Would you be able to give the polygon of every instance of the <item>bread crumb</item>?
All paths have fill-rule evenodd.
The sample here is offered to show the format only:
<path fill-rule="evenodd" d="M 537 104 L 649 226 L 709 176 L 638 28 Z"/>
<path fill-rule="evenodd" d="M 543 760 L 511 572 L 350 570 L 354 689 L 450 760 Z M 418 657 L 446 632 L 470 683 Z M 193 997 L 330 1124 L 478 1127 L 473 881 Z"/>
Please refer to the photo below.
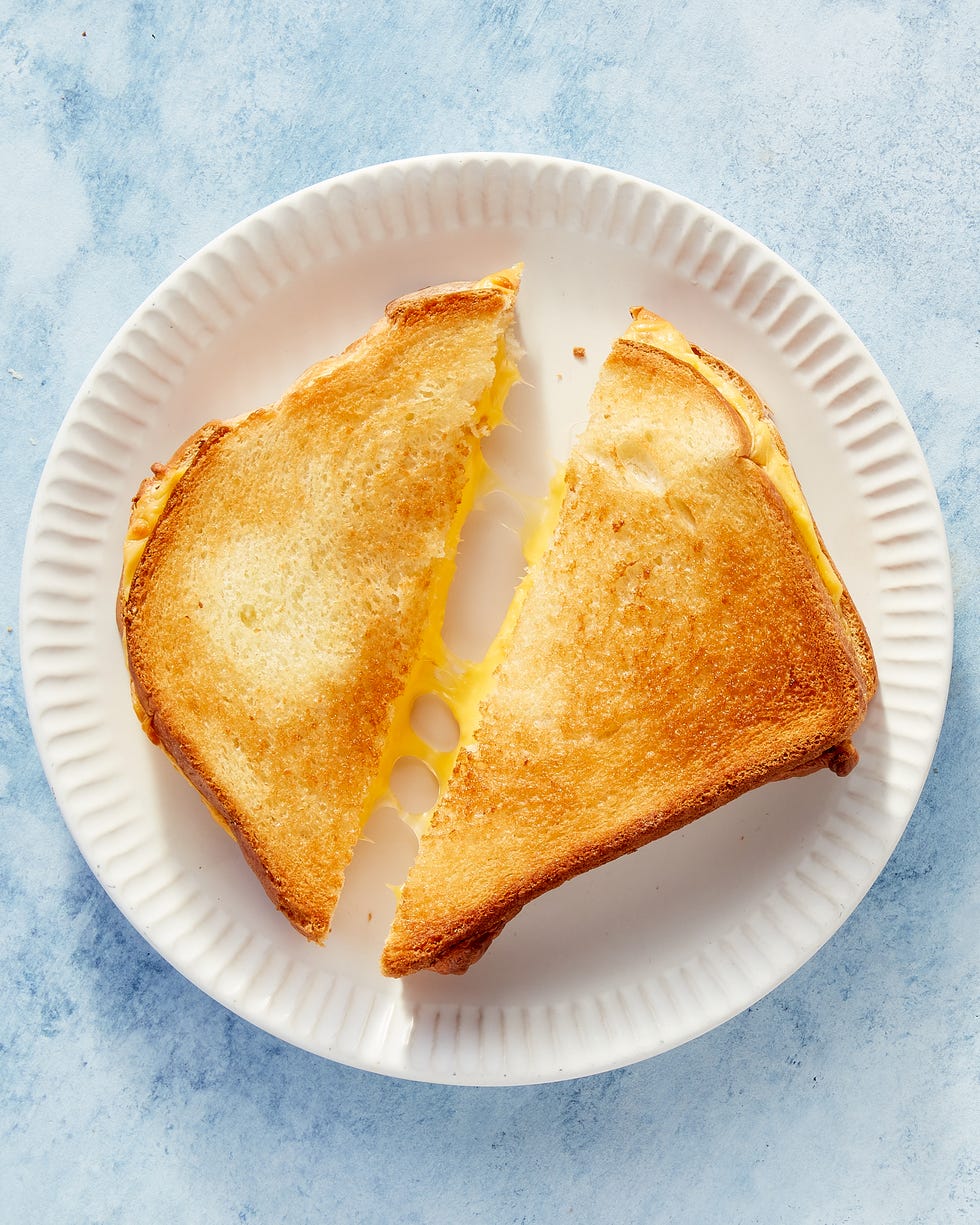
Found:
<path fill-rule="evenodd" d="M 586 356 L 586 349 L 582 346 L 577 346 L 572 349 L 573 355 L 576 359 L 584 359 Z"/>
<path fill-rule="evenodd" d="M 372 921 L 373 917 L 373 913 L 372 912 L 368 912 L 367 918 L 369 922 Z"/>
<path fill-rule="evenodd" d="M 562 372 L 558 372 L 560 373 L 557 373 L 557 381 L 562 381 L 563 377 Z"/>

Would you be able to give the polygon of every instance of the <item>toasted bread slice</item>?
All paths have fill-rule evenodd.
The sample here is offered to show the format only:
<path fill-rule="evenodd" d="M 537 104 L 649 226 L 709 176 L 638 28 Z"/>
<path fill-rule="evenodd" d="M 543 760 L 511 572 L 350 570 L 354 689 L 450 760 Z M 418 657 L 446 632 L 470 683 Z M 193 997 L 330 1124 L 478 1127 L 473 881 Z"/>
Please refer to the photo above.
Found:
<path fill-rule="evenodd" d="M 272 900 L 302 934 L 319 942 L 327 933 L 350 856 L 362 828 L 394 711 L 431 620 L 438 617 L 479 461 L 479 438 L 501 419 L 503 396 L 518 374 L 508 345 L 520 270 L 515 268 L 474 283 L 438 287 L 394 301 L 371 331 L 341 354 L 309 369 L 276 405 L 232 422 L 207 424 L 145 482 L 134 499 L 118 612 L 138 711 L 150 736 L 159 742 L 235 838 Z"/>
<path fill-rule="evenodd" d="M 868 636 L 817 532 L 772 421 L 755 392 L 724 364 L 696 351 L 671 327 L 642 309 L 603 367 L 590 407 L 590 420 L 566 467 L 566 489 L 551 544 L 524 579 L 518 613 L 471 743 L 461 748 L 448 788 L 421 836 L 419 854 L 402 890 L 382 960 L 383 973 L 398 977 L 425 968 L 451 973 L 464 971 L 526 903 L 570 878 L 657 839 L 762 783 L 826 767 L 845 774 L 857 761 L 850 737 L 862 720 L 877 680 Z"/>

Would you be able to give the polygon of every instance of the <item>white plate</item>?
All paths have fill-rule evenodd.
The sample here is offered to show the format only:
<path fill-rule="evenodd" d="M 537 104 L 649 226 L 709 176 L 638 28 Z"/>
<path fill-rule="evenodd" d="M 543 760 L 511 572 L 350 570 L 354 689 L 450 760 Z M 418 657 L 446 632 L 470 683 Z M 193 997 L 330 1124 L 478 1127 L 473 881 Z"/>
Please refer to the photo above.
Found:
<path fill-rule="evenodd" d="M 29 709 L 42 760 L 68 826 L 93 870 L 131 923 L 172 965 L 223 1004 L 274 1035 L 338 1061 L 403 1077 L 470 1084 L 529 1083 L 597 1072 L 656 1054 L 694 1037 L 744 1009 L 803 964 L 844 921 L 877 876 L 907 824 L 932 759 L 945 705 L 951 654 L 951 594 L 944 529 L 923 457 L 899 404 L 861 343 L 810 285 L 762 245 L 715 214 L 664 189 L 603 169 L 545 158 L 483 154 L 431 157 L 366 169 L 303 191 L 240 223 L 178 269 L 126 323 L 88 377 L 57 436 L 41 483 L 29 531 L 22 586 L 22 654 Z M 636 302 L 650 306 L 746 375 L 773 407 L 817 519 L 872 634 L 882 688 L 857 739 L 862 764 L 843 782 L 828 774 L 770 785 L 629 857 L 580 878 L 530 905 L 467 976 L 388 982 L 375 968 L 393 904 L 385 885 L 407 867 L 412 837 L 393 819 L 358 848 L 332 934 L 323 949 L 307 944 L 271 907 L 232 843 L 210 820 L 190 787 L 145 739 L 133 715 L 114 617 L 114 597 L 130 498 L 143 475 L 209 416 L 231 416 L 276 398 L 303 368 L 359 336 L 394 296 L 439 281 L 474 278 L 519 259 L 527 266 L 519 307 L 527 387 L 512 402 L 525 432 L 509 435 L 511 459 L 566 453 L 601 360 Z"/>

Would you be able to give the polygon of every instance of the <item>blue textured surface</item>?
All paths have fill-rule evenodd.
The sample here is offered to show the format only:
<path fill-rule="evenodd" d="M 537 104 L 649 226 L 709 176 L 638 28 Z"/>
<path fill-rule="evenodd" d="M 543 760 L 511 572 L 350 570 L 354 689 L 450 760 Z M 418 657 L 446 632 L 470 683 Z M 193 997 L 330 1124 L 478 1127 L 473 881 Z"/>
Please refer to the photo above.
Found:
<path fill-rule="evenodd" d="M 978 1070 L 978 566 L 978 214 L 977 3 L 926 2 L 647 4 L 377 4 L 200 6 L 192 3 L 6 4 L 0 8 L 0 386 L 3 406 L 0 559 L 0 811 L 3 827 L 0 1028 L 0 1218 L 39 1221 L 391 1221 L 935 1222 L 980 1220 Z M 50 441 L 79 384 L 113 333 L 160 280 L 218 231 L 283 194 L 345 170 L 410 154 L 482 148 L 535 151 L 599 162 L 662 183 L 723 213 L 776 249 L 831 299 L 878 360 L 914 423 L 940 494 L 954 565 L 957 641 L 949 710 L 934 768 L 906 835 L 875 887 L 840 933 L 790 981 L 722 1029 L 647 1064 L 579 1082 L 512 1090 L 462 1090 L 401 1083 L 335 1066 L 282 1044 L 235 1018 L 181 979 L 127 925 L 78 856 L 44 780 L 24 711 L 16 632 L 18 568 L 31 501 Z"/>

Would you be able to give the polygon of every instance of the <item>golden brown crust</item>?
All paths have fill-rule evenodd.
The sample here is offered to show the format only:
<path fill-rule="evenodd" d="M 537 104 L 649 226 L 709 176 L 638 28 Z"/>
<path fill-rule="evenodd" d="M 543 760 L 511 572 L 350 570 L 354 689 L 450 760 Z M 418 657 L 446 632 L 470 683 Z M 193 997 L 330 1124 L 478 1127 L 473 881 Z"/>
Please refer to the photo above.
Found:
<path fill-rule="evenodd" d="M 490 286 L 475 290 L 471 284 L 457 283 L 441 287 L 437 295 L 429 291 L 408 295 L 389 303 L 385 312 L 388 323 L 392 325 L 413 326 L 423 319 L 430 320 L 441 319 L 447 321 L 470 317 L 494 317 L 500 313 L 501 294 L 514 294 L 519 284 L 513 279 L 505 282 L 496 288 Z"/>
<path fill-rule="evenodd" d="M 215 420 L 207 422 L 181 444 L 166 463 L 154 463 L 151 467 L 151 474 L 142 481 L 131 501 L 131 508 L 127 532 L 127 541 L 145 543 L 156 527 L 160 514 L 157 504 L 162 493 L 173 480 L 179 480 L 201 452 L 205 450 L 213 439 L 228 430 L 227 423 Z M 124 565 L 117 592 L 116 611 L 117 626 L 123 631 L 123 612 L 133 576 Z"/>
<path fill-rule="evenodd" d="M 133 689 L 152 734 L 232 833 L 269 896 L 301 933 L 316 941 L 326 935 L 391 720 L 393 706 L 417 653 L 429 612 L 429 591 L 483 431 L 481 395 L 494 378 L 499 345 L 512 320 L 517 276 L 496 283 L 436 288 L 390 304 L 383 319 L 343 353 L 307 370 L 274 408 L 202 428 L 144 483 L 134 500 L 131 531 L 149 536 L 132 575 L 121 582 L 120 615 Z"/>
<path fill-rule="evenodd" d="M 739 413 L 688 364 L 648 345 L 619 340 L 611 352 L 592 400 L 590 423 L 569 464 L 566 495 L 552 546 L 538 565 L 472 746 L 462 753 L 403 889 L 381 968 L 398 977 L 425 968 L 454 973 L 465 971 L 523 905 L 562 882 L 659 838 L 764 782 L 828 768 L 845 774 L 857 759 L 850 741 L 874 689 L 873 658 L 849 596 L 838 612 L 768 475 L 748 458 L 751 440 Z"/>
<path fill-rule="evenodd" d="M 869 699 L 877 690 L 878 679 L 873 650 L 867 630 L 819 531 L 815 524 L 817 537 L 829 563 L 841 584 L 842 590 L 838 612 L 862 672 Z M 759 419 L 769 424 L 773 430 L 772 436 L 783 457 L 789 462 L 789 456 L 783 439 L 775 425 L 771 409 L 762 399 L 751 384 L 740 374 L 721 360 L 696 345 L 691 345 L 695 353 L 717 372 L 739 388 L 748 404 L 754 409 Z M 847 770 L 829 767 L 839 774 L 847 774 L 856 762 L 856 754 L 852 760 L 845 744 L 838 762 L 853 760 L 851 765 Z"/>
<path fill-rule="evenodd" d="M 726 802 L 720 799 L 702 811 L 693 808 L 675 823 L 664 822 L 652 838 L 627 845 L 622 851 L 614 844 L 610 844 L 602 855 L 575 865 L 568 863 L 558 866 L 548 879 L 539 882 L 533 893 L 526 890 L 496 911 L 494 918 L 481 917 L 480 924 L 484 929 L 479 935 L 449 944 L 448 951 L 433 951 L 432 955 L 424 954 L 425 968 L 444 974 L 462 974 L 481 958 L 506 925 L 534 898 L 558 886 L 577 875 L 639 849 L 648 841 L 668 834 Z M 807 775 L 825 768 L 842 777 L 850 773 L 858 761 L 858 754 L 849 740 L 827 750 L 811 760 L 781 772 L 770 775 L 764 782 L 774 782 Z M 417 971 L 417 959 L 389 956 L 386 961 L 386 973 L 400 977 Z"/>

